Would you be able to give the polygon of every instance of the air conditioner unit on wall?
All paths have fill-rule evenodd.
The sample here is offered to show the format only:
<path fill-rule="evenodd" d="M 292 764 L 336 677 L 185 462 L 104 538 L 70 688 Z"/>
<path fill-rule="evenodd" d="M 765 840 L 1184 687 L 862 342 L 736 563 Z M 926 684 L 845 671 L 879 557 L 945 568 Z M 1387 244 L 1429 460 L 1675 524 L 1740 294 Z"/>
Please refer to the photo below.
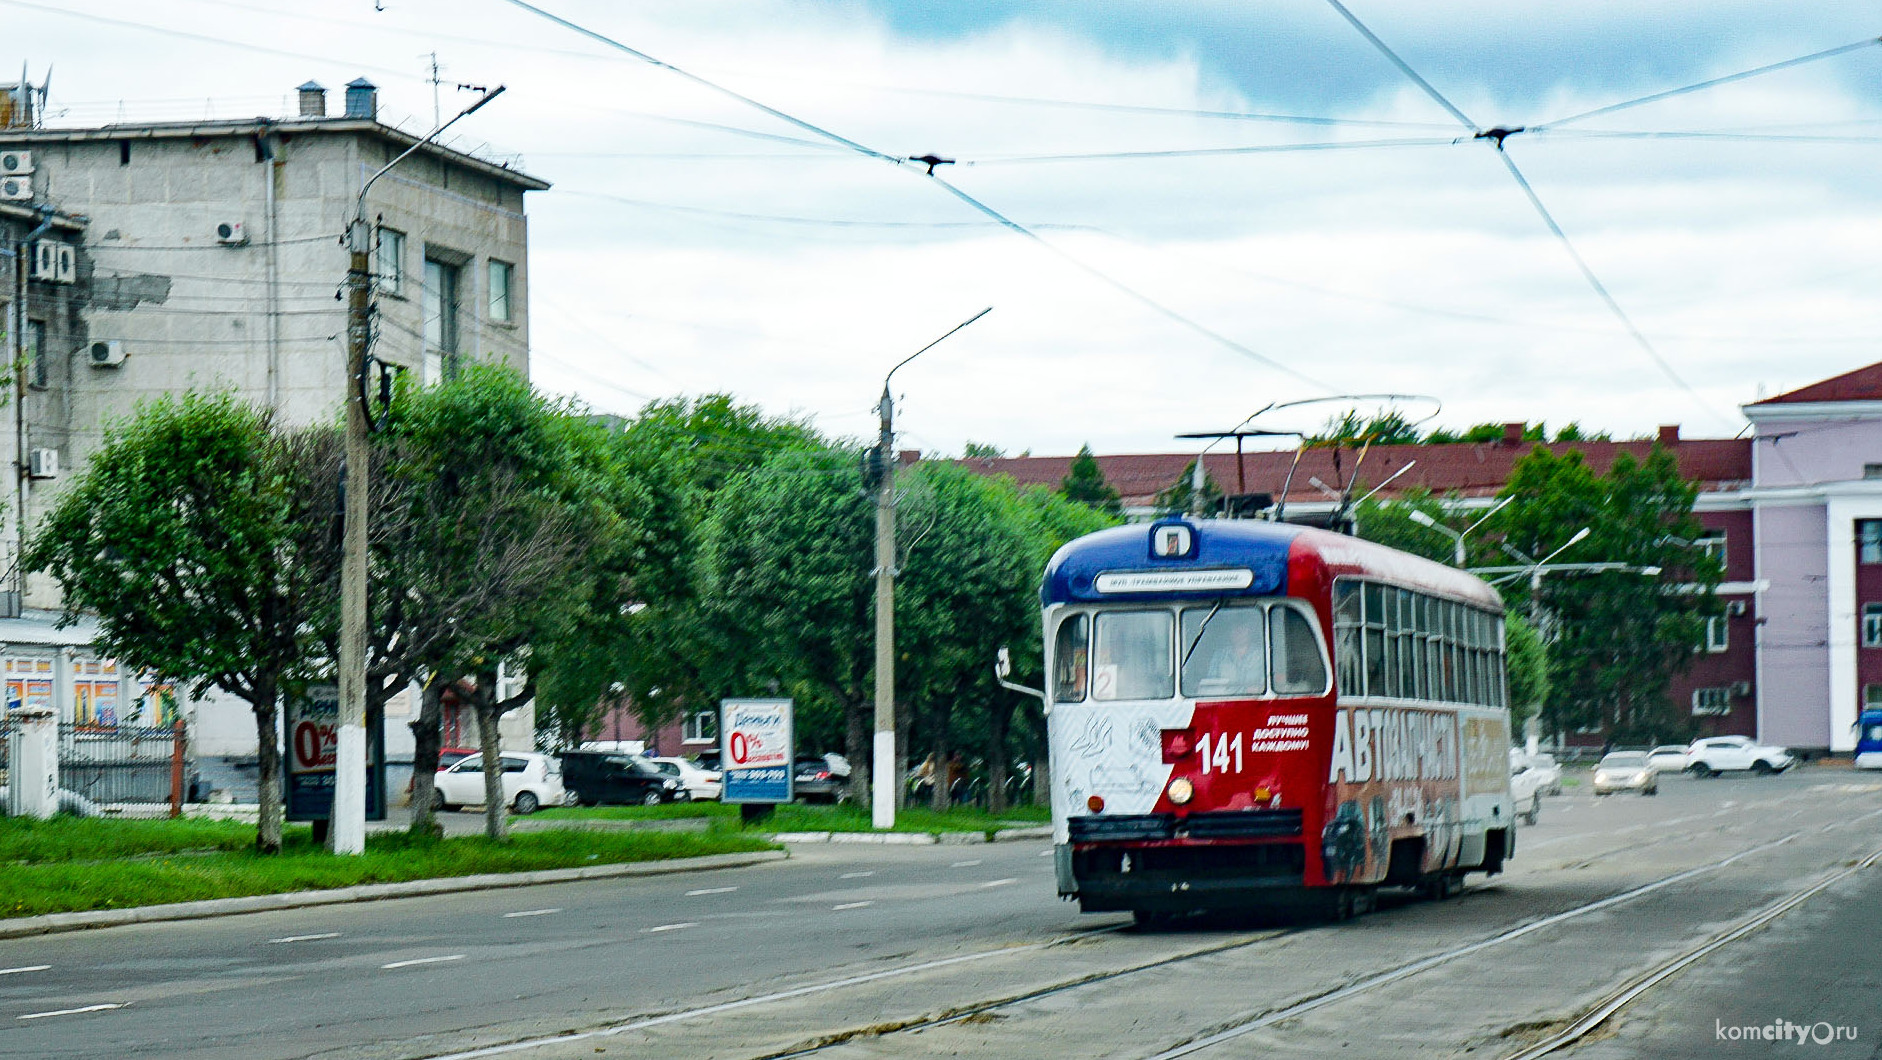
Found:
<path fill-rule="evenodd" d="M 33 261 L 33 280 L 61 283 L 73 283 L 76 277 L 76 249 L 69 244 L 50 241 L 40 241 L 35 246 Z"/>
<path fill-rule="evenodd" d="M 226 245 L 245 245 L 248 241 L 243 221 L 227 221 L 219 223 L 216 227 L 216 237 L 219 243 Z"/>
<path fill-rule="evenodd" d="M 31 200 L 34 196 L 31 176 L 9 176 L 0 178 L 0 200 L 9 201 L 22 201 Z"/>
<path fill-rule="evenodd" d="M 1750 695 L 1752 688 L 1750 681 L 1734 681 L 1730 686 L 1730 692 L 1732 696 L 1741 698 Z"/>
<path fill-rule="evenodd" d="M 117 368 L 125 362 L 126 354 L 122 340 L 99 340 L 91 343 L 89 349 L 89 362 L 95 368 Z"/>
<path fill-rule="evenodd" d="M 35 448 L 30 451 L 28 468 L 30 477 L 36 479 L 48 479 L 57 478 L 59 474 L 59 450 L 49 448 Z"/>
<path fill-rule="evenodd" d="M 0 175 L 14 176 L 27 175 L 34 172 L 34 165 L 32 151 L 4 150 L 0 152 Z"/>
<path fill-rule="evenodd" d="M 1743 616 L 1747 611 L 1747 602 L 1740 600 L 1734 600 L 1727 603 L 1726 611 L 1729 616 Z"/>

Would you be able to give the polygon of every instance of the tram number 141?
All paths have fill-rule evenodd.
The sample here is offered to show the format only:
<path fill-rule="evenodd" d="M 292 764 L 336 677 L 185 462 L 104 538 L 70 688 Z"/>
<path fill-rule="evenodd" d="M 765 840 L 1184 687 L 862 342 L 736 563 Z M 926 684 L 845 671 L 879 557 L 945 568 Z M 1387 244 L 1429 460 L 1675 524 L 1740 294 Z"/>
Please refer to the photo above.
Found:
<path fill-rule="evenodd" d="M 1199 740 L 1198 747 L 1202 774 L 1207 775 L 1213 771 L 1220 773 L 1241 773 L 1244 767 L 1243 754 L 1243 733 L 1203 733 Z"/>

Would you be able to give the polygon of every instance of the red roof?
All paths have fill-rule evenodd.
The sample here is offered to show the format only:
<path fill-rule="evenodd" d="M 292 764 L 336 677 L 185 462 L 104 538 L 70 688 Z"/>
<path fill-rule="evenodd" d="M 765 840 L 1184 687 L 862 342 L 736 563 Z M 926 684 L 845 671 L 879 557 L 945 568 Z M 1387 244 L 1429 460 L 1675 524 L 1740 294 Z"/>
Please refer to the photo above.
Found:
<path fill-rule="evenodd" d="M 1286 498 L 1293 503 L 1331 499 L 1310 480 L 1317 478 L 1337 492 L 1356 479 L 1375 486 L 1414 460 L 1416 464 L 1380 492 L 1382 497 L 1396 495 L 1409 487 L 1423 487 L 1439 495 L 1490 496 L 1503 487 L 1515 462 L 1532 451 L 1538 442 L 1373 446 L 1359 465 L 1359 449 L 1350 447 L 1308 449 L 1300 455 Z M 1698 481 L 1703 492 L 1747 486 L 1751 478 L 1751 439 L 1679 440 L 1669 445 L 1685 478 Z M 1156 495 L 1177 482 L 1194 457 L 1193 453 L 1095 456 L 1105 478 L 1128 506 L 1148 506 Z M 1236 453 L 1210 452 L 1205 458 L 1205 469 L 1219 488 L 1228 493 L 1270 493 L 1278 499 L 1295 461 L 1294 451 L 1246 452 L 1238 475 Z M 1019 484 L 1057 487 L 1069 472 L 1073 456 L 965 459 L 957 462 L 982 473 L 1009 475 Z M 1578 449 L 1592 470 L 1603 474 L 1622 450 L 1644 460 L 1655 443 L 1644 441 L 1550 443 L 1543 447 L 1557 453 Z"/>
<path fill-rule="evenodd" d="M 1882 401 L 1882 361 L 1795 390 L 1753 403 L 1751 407 L 1780 404 L 1858 401 Z"/>

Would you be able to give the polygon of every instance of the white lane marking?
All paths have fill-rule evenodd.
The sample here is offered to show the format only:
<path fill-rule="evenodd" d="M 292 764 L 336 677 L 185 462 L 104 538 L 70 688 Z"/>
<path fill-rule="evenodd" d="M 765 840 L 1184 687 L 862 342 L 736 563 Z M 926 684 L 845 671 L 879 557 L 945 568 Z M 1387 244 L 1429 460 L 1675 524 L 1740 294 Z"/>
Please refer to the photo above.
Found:
<path fill-rule="evenodd" d="M 543 1047 L 617 1036 L 626 1033 L 711 1016 L 755 1006 L 843 989 L 867 983 L 903 977 L 941 968 L 1048 948 L 1058 942 L 1039 942 L 1010 948 L 984 951 L 892 968 L 866 974 L 622 1023 L 592 1031 L 568 1033 L 486 1047 L 440 1056 L 433 1060 L 476 1060 L 480 1058 L 518 1053 Z M 1114 928 L 1102 928 L 1072 936 L 1077 937 L 1118 930 Z"/>
<path fill-rule="evenodd" d="M 873 901 L 860 901 L 856 902 L 840 904 L 832 907 L 833 911 L 839 911 L 866 907 L 872 905 Z"/>
<path fill-rule="evenodd" d="M 1018 882 L 1016 878 L 1005 878 L 986 882 L 979 885 L 983 888 L 989 888 L 1002 886 L 1012 884 Z"/>
<path fill-rule="evenodd" d="M 840 875 L 839 879 L 852 879 L 870 877 L 876 874 L 872 871 L 859 871 L 855 872 L 851 872 Z"/>
<path fill-rule="evenodd" d="M 0 969 L 0 975 L 8 975 L 48 970 L 52 966 L 48 965 L 36 965 L 34 966 L 26 966 L 4 969 Z"/>
<path fill-rule="evenodd" d="M 503 918 L 517 918 L 550 915 L 564 911 L 559 907 L 536 909 L 511 912 L 503 914 Z"/>
<path fill-rule="evenodd" d="M 1054 851 L 1052 849 L 1048 849 L 1039 852 L 1038 857 L 1047 857 L 1052 855 Z"/>
<path fill-rule="evenodd" d="M 466 954 L 449 955 L 421 958 L 393 962 L 382 965 L 382 969 L 395 969 L 418 965 L 449 962 L 464 959 Z"/>
<path fill-rule="evenodd" d="M 683 922 L 652 927 L 654 928 L 643 929 L 643 933 L 658 933 L 682 929 L 699 926 L 698 922 Z"/>
<path fill-rule="evenodd" d="M 340 937 L 342 933 L 338 932 L 324 932 L 318 933 L 290 936 L 267 940 L 267 944 L 284 944 L 327 939 Z"/>
<path fill-rule="evenodd" d="M 30 1020 L 117 1009 L 125 1007 L 129 1003 L 106 1003 L 74 1008 L 20 1015 L 16 1019 L 21 1020 Z"/>
<path fill-rule="evenodd" d="M 730 893 L 738 890 L 738 886 L 726 886 L 724 887 L 704 888 L 692 890 L 685 892 L 685 896 L 690 897 Z"/>
<path fill-rule="evenodd" d="M 982 859 L 967 860 L 955 862 L 950 865 L 950 868 L 956 868 L 977 866 L 983 863 Z"/>

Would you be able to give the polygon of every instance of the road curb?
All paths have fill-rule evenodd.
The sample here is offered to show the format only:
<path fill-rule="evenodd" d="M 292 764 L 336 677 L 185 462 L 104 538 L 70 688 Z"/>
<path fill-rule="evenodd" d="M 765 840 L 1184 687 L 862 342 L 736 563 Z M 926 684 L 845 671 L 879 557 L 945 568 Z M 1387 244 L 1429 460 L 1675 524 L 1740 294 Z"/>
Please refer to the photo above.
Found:
<path fill-rule="evenodd" d="M 741 867 L 786 859 L 790 855 L 782 851 L 758 851 L 658 861 L 631 862 L 525 872 L 437 878 L 394 883 L 358 885 L 328 890 L 292 892 L 104 910 L 52 914 L 0 921 L 0 939 L 137 924 L 211 918 L 269 911 L 621 877 L 652 876 Z"/>
<path fill-rule="evenodd" d="M 984 832 L 836 832 L 824 831 L 776 833 L 770 836 L 774 841 L 787 844 L 959 845 L 968 845 L 992 842 L 1050 839 L 1053 833 L 1049 825 L 1033 828 L 1000 829 L 993 832 L 991 838 Z"/>

